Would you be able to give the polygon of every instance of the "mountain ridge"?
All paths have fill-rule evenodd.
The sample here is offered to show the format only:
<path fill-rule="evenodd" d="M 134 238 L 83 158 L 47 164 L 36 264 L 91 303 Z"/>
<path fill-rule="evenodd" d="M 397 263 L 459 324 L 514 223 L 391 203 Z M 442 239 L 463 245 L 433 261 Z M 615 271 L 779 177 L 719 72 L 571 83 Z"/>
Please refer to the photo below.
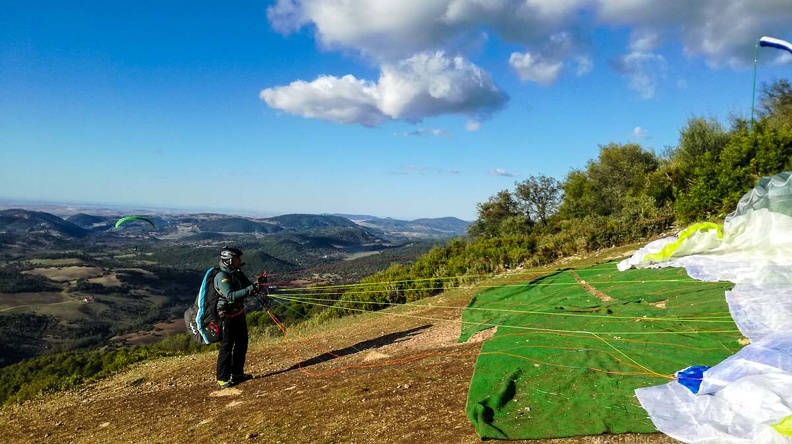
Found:
<path fill-rule="evenodd" d="M 161 214 L 153 213 L 137 213 L 151 219 L 156 228 L 150 231 L 146 225 L 124 224 L 124 230 L 162 234 L 179 231 L 180 225 L 193 224 L 192 231 L 196 233 L 247 233 L 270 234 L 282 231 L 297 231 L 331 227 L 361 227 L 374 235 L 403 238 L 432 238 L 439 239 L 465 236 L 469 222 L 454 217 L 424 218 L 405 220 L 364 215 L 292 213 L 269 217 L 254 217 L 216 213 Z M 47 232 L 62 237 L 82 237 L 89 234 L 112 229 L 117 219 L 130 213 L 100 211 L 96 214 L 82 211 L 75 211 L 68 215 L 60 216 L 54 213 L 26 208 L 0 208 L 0 234 L 31 232 Z"/>

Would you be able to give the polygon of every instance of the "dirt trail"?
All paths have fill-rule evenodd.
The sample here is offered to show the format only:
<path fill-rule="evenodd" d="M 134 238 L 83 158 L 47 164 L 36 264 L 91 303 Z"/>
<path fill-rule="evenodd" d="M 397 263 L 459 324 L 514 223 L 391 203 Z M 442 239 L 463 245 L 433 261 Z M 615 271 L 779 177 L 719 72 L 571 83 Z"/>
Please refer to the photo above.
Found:
<path fill-rule="evenodd" d="M 245 442 L 282 443 L 481 443 L 465 413 L 467 391 L 484 334 L 464 344 L 456 343 L 460 330 L 460 315 L 476 289 L 458 289 L 410 307 L 402 307 L 343 319 L 311 328 L 288 330 L 289 338 L 255 339 L 251 342 L 246 370 L 257 377 L 227 390 L 216 390 L 213 376 L 216 352 L 166 359 L 140 364 L 119 374 L 77 389 L 2 409 L 0 417 L 0 434 L 7 443 L 234 443 Z M 651 435 L 611 435 L 530 441 L 534 443 L 676 443 L 665 435 Z"/>

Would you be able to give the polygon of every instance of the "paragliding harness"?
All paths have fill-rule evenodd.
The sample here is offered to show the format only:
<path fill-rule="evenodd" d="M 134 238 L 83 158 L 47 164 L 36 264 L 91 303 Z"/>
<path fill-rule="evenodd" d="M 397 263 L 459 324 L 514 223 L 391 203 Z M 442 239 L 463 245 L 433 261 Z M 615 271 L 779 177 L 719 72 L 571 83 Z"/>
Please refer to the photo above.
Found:
<path fill-rule="evenodd" d="M 214 279 L 216 274 L 220 272 L 220 268 L 216 266 L 207 270 L 198 294 L 194 303 L 184 314 L 184 319 L 187 331 L 194 340 L 205 345 L 221 341 L 221 320 L 216 308 L 219 296 L 219 294 L 214 285 Z"/>
<path fill-rule="evenodd" d="M 220 313 L 217 309 L 218 300 L 222 297 L 214 284 L 215 277 L 221 270 L 219 266 L 214 266 L 206 272 L 199 292 L 193 305 L 184 312 L 184 320 L 187 331 L 194 340 L 200 344 L 206 345 L 221 341 L 222 337 L 221 317 L 235 317 L 245 312 L 244 308 L 234 313 Z M 252 295 L 265 309 L 269 310 L 269 289 L 266 284 L 267 280 L 267 273 L 263 272 L 257 276 L 257 280 L 264 294 Z"/>

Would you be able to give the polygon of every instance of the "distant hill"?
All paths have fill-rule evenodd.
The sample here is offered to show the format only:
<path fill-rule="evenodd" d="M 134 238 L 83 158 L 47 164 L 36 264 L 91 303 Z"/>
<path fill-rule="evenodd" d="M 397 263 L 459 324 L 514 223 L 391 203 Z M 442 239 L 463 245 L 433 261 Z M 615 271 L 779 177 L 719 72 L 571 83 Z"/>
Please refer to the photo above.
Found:
<path fill-rule="evenodd" d="M 297 235 L 302 239 L 314 247 L 319 248 L 341 248 L 354 246 L 375 245 L 381 245 L 384 243 L 382 239 L 375 236 L 359 226 L 352 226 L 350 227 L 329 227 L 314 229 Z"/>
<path fill-rule="evenodd" d="M 75 224 L 48 213 L 35 211 L 31 211 L 20 209 L 8 209 L 0 211 L 0 231 L 8 235 L 31 236 L 38 234 L 42 234 L 57 237 L 81 238 L 89 234 L 87 230 Z"/>
<path fill-rule="evenodd" d="M 222 217 L 222 218 L 200 221 L 195 224 L 202 232 L 231 233 L 258 233 L 267 234 L 274 233 L 284 230 L 280 226 L 270 223 L 258 221 L 240 217 Z"/>
<path fill-rule="evenodd" d="M 379 218 L 374 216 L 362 215 L 353 215 L 335 214 L 338 216 L 346 218 L 362 226 L 376 229 L 389 236 L 416 237 L 439 238 L 447 238 L 463 236 L 467 235 L 467 228 L 471 223 L 454 217 L 432 218 L 423 218 L 410 221 L 401 220 L 390 218 Z"/>
<path fill-rule="evenodd" d="M 471 223 L 454 217 L 445 217 L 441 218 L 423 218 L 410 221 L 409 224 L 416 226 L 424 226 L 430 229 L 435 230 L 449 232 L 464 232 Z"/>
<path fill-rule="evenodd" d="M 103 216 L 96 216 L 83 213 L 80 213 L 66 217 L 64 220 L 89 229 L 93 225 L 103 223 L 108 223 L 108 218 Z"/>
<path fill-rule="evenodd" d="M 284 215 L 268 218 L 266 220 L 277 224 L 286 229 L 296 230 L 300 230 L 329 227 L 354 227 L 355 225 L 350 219 L 339 216 L 329 215 L 293 214 Z"/>

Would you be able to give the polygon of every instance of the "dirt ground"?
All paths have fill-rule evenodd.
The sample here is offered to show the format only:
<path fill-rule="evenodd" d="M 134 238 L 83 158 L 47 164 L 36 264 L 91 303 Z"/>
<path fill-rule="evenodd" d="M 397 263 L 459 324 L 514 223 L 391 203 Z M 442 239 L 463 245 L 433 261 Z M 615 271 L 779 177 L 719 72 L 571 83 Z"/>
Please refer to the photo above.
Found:
<path fill-rule="evenodd" d="M 9 443 L 326 443 L 477 443 L 481 441 L 465 414 L 465 402 L 476 358 L 486 334 L 481 334 L 466 343 L 457 343 L 462 311 L 478 288 L 457 289 L 417 304 L 343 319 L 321 325 L 287 330 L 286 335 L 274 338 L 252 338 L 246 369 L 256 377 L 229 389 L 217 390 L 214 379 L 216 352 L 165 359 L 141 364 L 114 376 L 73 390 L 0 410 L 0 436 Z M 648 435 L 607 435 L 528 441 L 538 443 L 677 443 L 663 434 Z"/>

